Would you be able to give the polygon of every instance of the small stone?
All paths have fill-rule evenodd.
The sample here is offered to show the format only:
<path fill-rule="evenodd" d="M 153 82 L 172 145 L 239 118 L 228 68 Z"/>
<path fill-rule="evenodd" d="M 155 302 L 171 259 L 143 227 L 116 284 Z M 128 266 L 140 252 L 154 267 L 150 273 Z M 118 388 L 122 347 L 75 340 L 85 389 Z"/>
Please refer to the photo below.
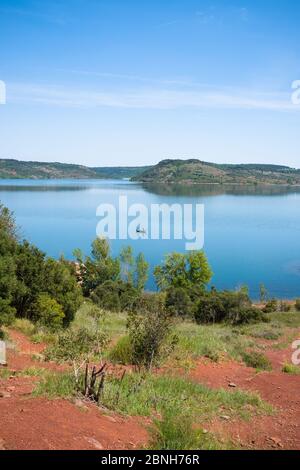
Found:
<path fill-rule="evenodd" d="M 220 417 L 222 420 L 229 421 L 230 419 L 230 417 L 226 415 L 224 415 Z"/>
<path fill-rule="evenodd" d="M 106 419 L 114 423 L 117 423 L 117 420 L 111 416 L 106 416 Z"/>
<path fill-rule="evenodd" d="M 95 448 L 98 450 L 102 450 L 104 449 L 101 443 L 96 440 L 97 439 L 91 438 L 86 437 L 85 439 Z"/>
<path fill-rule="evenodd" d="M 280 439 L 272 437 L 270 439 L 275 445 L 276 446 L 282 448 L 283 448 L 283 445 L 281 441 L 280 440 Z"/>
<path fill-rule="evenodd" d="M 75 399 L 74 401 L 74 405 L 78 407 L 83 410 L 88 410 L 88 408 L 84 403 L 83 401 L 79 399 Z"/>
<path fill-rule="evenodd" d="M 238 386 L 234 383 L 232 382 L 227 385 L 232 388 L 236 388 Z"/>
<path fill-rule="evenodd" d="M 0 438 L 0 451 L 5 451 L 6 449 L 5 445 L 5 441 L 4 440 Z"/>
<path fill-rule="evenodd" d="M 8 393 L 4 391 L 0 391 L 0 398 L 11 398 L 11 395 Z"/>
<path fill-rule="evenodd" d="M 9 387 L 6 389 L 8 393 L 9 391 L 10 393 L 14 391 L 15 389 L 15 388 L 13 385 L 12 387 Z"/>

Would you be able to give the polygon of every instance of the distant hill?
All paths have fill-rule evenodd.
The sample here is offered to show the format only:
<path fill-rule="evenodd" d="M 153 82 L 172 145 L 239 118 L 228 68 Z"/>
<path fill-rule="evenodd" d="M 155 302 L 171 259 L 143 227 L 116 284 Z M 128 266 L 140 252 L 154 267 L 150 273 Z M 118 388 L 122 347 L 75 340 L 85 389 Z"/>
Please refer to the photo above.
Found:
<path fill-rule="evenodd" d="M 92 168 L 97 174 L 99 178 L 116 179 L 130 179 L 137 176 L 151 168 L 150 166 L 146 166 L 142 167 L 104 167 Z"/>
<path fill-rule="evenodd" d="M 192 160 L 164 160 L 155 166 L 149 168 L 132 178 L 135 181 L 147 183 L 166 183 L 189 184 L 202 184 L 206 183 L 229 184 L 273 184 L 300 185 L 300 170 L 293 169 L 286 166 L 255 164 L 241 164 L 237 165 L 225 164 L 217 164 L 200 161 L 192 158 Z"/>
<path fill-rule="evenodd" d="M 110 168 L 104 167 L 90 168 L 82 165 L 58 163 L 30 162 L 11 159 L 0 159 L 0 179 L 73 179 L 120 179 L 127 178 L 129 179 L 148 169 L 150 167 L 120 167 Z"/>
<path fill-rule="evenodd" d="M 190 160 L 164 160 L 154 166 L 134 167 L 96 167 L 92 168 L 82 165 L 59 163 L 29 162 L 10 159 L 0 159 L 0 179 L 128 179 L 139 182 L 161 184 L 171 183 L 182 184 L 202 184 L 206 183 L 225 184 L 267 184 L 300 185 L 300 171 L 286 166 L 251 164 L 243 164 L 237 165 L 209 163 L 194 159 Z"/>

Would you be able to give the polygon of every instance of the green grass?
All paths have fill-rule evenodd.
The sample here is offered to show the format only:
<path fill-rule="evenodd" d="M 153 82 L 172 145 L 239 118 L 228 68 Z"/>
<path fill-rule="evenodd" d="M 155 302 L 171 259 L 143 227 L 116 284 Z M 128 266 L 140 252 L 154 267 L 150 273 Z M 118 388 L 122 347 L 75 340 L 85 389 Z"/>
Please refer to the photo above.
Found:
<path fill-rule="evenodd" d="M 260 371 L 271 371 L 272 369 L 272 365 L 268 358 L 262 354 L 256 351 L 252 351 L 248 352 L 244 352 L 242 355 L 244 363 L 249 367 L 255 368 L 256 369 Z"/>
<path fill-rule="evenodd" d="M 46 369 L 32 366 L 22 370 L 18 375 L 20 375 L 24 377 L 42 377 L 46 375 L 48 373 Z"/>
<path fill-rule="evenodd" d="M 128 364 L 132 364 L 132 353 L 133 353 L 131 344 L 129 336 L 125 336 L 121 337 L 117 342 L 110 350 L 107 355 L 107 359 L 108 359 L 114 363 L 119 364 L 125 365 Z"/>
<path fill-rule="evenodd" d="M 271 324 L 260 323 L 258 324 L 245 326 L 240 328 L 241 334 L 254 338 L 274 341 L 278 340 L 283 334 L 282 327 L 278 324 Z"/>
<path fill-rule="evenodd" d="M 56 334 L 45 327 L 40 326 L 31 322 L 30 320 L 26 319 L 16 319 L 11 327 L 29 337 L 32 342 L 36 344 L 44 343 L 51 344 L 55 342 Z"/>
<path fill-rule="evenodd" d="M 190 416 L 193 421 L 198 423 L 216 416 L 228 415 L 233 418 L 238 417 L 248 420 L 252 414 L 268 414 L 272 412 L 272 407 L 266 403 L 256 394 L 241 391 L 213 390 L 207 387 L 182 378 L 175 377 L 134 374 L 127 374 L 122 381 L 109 375 L 106 380 L 102 400 L 102 406 L 125 415 L 138 416 L 151 416 L 155 413 L 163 413 L 167 408 L 173 410 L 180 410 L 183 415 Z M 60 398 L 70 398 L 78 394 L 74 378 L 70 373 L 60 373 L 46 372 L 41 378 L 34 391 L 33 396 L 43 396 L 51 399 Z"/>
<path fill-rule="evenodd" d="M 12 375 L 13 375 L 11 370 L 10 370 L 5 367 L 0 367 L 0 379 L 2 379 L 6 380 Z"/>
<path fill-rule="evenodd" d="M 16 330 L 22 333 L 27 336 L 31 336 L 35 331 L 35 325 L 30 321 L 26 319 L 16 319 L 13 324 L 12 327 Z"/>
<path fill-rule="evenodd" d="M 237 416 L 246 419 L 255 413 L 271 413 L 271 406 L 263 402 L 257 394 L 240 391 L 214 390 L 186 379 L 176 377 L 132 374 L 125 376 L 122 381 L 112 377 L 108 378 L 105 385 L 103 397 L 103 406 L 127 415 L 138 416 L 151 416 L 155 413 L 162 413 L 165 408 L 180 409 L 198 422 L 219 415 Z"/>
<path fill-rule="evenodd" d="M 72 323 L 72 326 L 80 328 L 84 327 L 85 328 L 94 331 L 96 327 L 101 327 L 108 335 L 112 339 L 117 339 L 124 335 L 126 332 L 127 315 L 123 313 L 116 313 L 100 309 L 90 302 L 86 301 L 78 310 Z M 97 312 L 96 316 L 92 313 Z"/>
<path fill-rule="evenodd" d="M 150 438 L 149 447 L 147 447 L 151 450 L 215 450 L 228 449 L 232 447 L 230 444 L 222 445 L 210 434 L 206 431 L 194 427 L 193 419 L 187 415 L 182 415 L 181 410 L 167 409 L 162 412 L 162 419 L 155 419 L 152 425 L 149 429 Z"/>
<path fill-rule="evenodd" d="M 180 364 L 189 358 L 194 359 L 201 357 L 207 357 L 216 362 L 223 357 L 229 357 L 233 359 L 240 360 L 242 351 L 255 345 L 253 339 L 247 337 L 240 332 L 239 328 L 235 328 L 225 325 L 197 325 L 191 322 L 185 322 L 177 325 L 177 331 L 179 339 L 178 345 L 175 351 L 174 357 Z"/>
<path fill-rule="evenodd" d="M 287 374 L 294 375 L 300 375 L 300 367 L 292 364 L 285 364 L 282 369 L 282 373 L 283 372 Z"/>
<path fill-rule="evenodd" d="M 69 373 L 62 373 L 46 372 L 42 377 L 41 381 L 37 385 L 33 393 L 34 397 L 42 396 L 50 399 L 63 398 L 70 398 L 76 394 L 76 388 L 75 379 L 73 375 Z"/>
<path fill-rule="evenodd" d="M 281 313 L 282 312 L 277 312 L 269 314 L 267 316 L 273 326 L 285 327 L 294 328 L 299 328 L 300 326 L 300 312 L 292 311 L 291 312 Z"/>

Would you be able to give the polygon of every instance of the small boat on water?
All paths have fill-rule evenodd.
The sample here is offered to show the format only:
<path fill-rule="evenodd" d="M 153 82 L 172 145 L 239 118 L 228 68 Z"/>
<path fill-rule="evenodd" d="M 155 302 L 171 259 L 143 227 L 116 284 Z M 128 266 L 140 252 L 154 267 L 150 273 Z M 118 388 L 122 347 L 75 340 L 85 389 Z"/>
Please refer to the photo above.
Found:
<path fill-rule="evenodd" d="M 136 232 L 142 234 L 146 234 L 146 230 L 140 227 L 142 226 L 138 225 L 136 229 Z"/>

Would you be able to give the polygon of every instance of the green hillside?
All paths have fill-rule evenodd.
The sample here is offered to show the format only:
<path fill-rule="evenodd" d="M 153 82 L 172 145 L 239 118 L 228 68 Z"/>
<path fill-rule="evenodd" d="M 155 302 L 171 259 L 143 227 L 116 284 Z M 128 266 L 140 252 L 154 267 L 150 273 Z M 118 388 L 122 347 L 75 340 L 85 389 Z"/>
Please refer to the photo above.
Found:
<path fill-rule="evenodd" d="M 0 179 L 83 179 L 120 179 L 127 178 L 129 179 L 148 169 L 148 167 L 103 167 L 91 168 L 81 165 L 57 163 L 32 162 L 22 161 L 11 159 L 0 159 Z"/>
<path fill-rule="evenodd" d="M 253 164 L 238 165 L 222 164 L 215 164 L 193 159 L 194 160 L 162 160 L 159 164 L 148 169 L 142 173 L 133 177 L 133 181 L 138 181 L 146 183 L 169 183 L 192 184 L 216 183 L 221 184 L 275 184 L 296 185 L 300 184 L 300 170 L 293 169 L 285 166 Z"/>

